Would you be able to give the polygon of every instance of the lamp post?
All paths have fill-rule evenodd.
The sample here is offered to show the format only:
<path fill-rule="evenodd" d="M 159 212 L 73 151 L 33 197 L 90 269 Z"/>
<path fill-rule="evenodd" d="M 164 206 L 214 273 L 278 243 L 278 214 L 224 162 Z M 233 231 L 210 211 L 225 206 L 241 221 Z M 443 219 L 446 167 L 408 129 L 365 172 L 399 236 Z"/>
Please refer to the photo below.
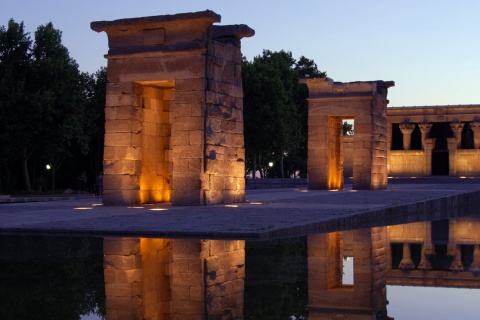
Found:
<path fill-rule="evenodd" d="M 52 173 L 52 195 L 54 192 L 54 186 L 55 188 L 54 182 L 55 176 L 54 178 L 55 173 L 55 169 L 54 171 L 52 167 L 50 164 L 46 164 L 46 168 L 49 172 L 51 169 Z"/>
<path fill-rule="evenodd" d="M 269 173 L 268 177 L 271 178 L 272 178 L 271 174 L 272 170 L 271 169 L 273 168 L 274 164 L 271 160 L 268 164 L 269 168 L 268 173 Z"/>

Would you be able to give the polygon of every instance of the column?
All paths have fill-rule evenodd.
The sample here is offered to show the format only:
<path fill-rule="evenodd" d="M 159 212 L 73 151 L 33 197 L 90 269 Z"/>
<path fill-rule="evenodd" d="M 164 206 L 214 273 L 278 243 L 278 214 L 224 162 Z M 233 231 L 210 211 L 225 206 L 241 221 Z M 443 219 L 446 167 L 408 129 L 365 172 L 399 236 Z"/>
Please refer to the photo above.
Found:
<path fill-rule="evenodd" d="M 474 143 L 475 149 L 480 149 L 480 122 L 476 121 L 470 123 L 470 127 L 472 130 L 474 134 Z"/>
<path fill-rule="evenodd" d="M 421 260 L 419 264 L 418 269 L 422 270 L 423 271 L 431 270 L 432 268 L 431 264 L 427 255 L 425 245 L 422 245 L 421 254 Z"/>
<path fill-rule="evenodd" d="M 447 138 L 447 142 L 449 154 L 449 175 L 454 177 L 457 173 L 457 154 L 458 146 L 457 139 L 458 138 L 455 137 L 451 138 Z"/>
<path fill-rule="evenodd" d="M 463 271 L 464 269 L 461 258 L 461 253 L 460 246 L 457 245 L 455 249 L 455 253 L 450 268 L 451 271 Z"/>
<path fill-rule="evenodd" d="M 411 258 L 410 244 L 408 243 L 404 243 L 403 246 L 403 257 L 399 265 L 399 269 L 406 270 L 411 270 L 415 269 L 415 266 L 412 259 Z"/>
<path fill-rule="evenodd" d="M 418 124 L 419 128 L 421 132 L 422 142 L 422 149 L 425 150 L 426 150 L 426 140 L 433 125 L 427 122 L 428 123 L 422 123 Z"/>
<path fill-rule="evenodd" d="M 432 175 L 432 150 L 434 149 L 435 145 L 436 138 L 426 138 L 425 141 L 425 153 L 426 159 L 425 157 L 426 165 L 425 167 L 426 169 L 425 175 L 429 176 Z"/>
<path fill-rule="evenodd" d="M 403 144 L 404 150 L 410 150 L 411 148 L 411 135 L 413 131 L 415 128 L 415 124 L 405 123 L 401 124 L 400 123 L 399 127 L 403 135 Z"/>
<path fill-rule="evenodd" d="M 473 262 L 471 263 L 470 268 L 469 270 L 474 273 L 480 273 L 480 246 L 475 244 L 473 258 Z"/>
<path fill-rule="evenodd" d="M 452 122 L 451 124 L 450 122 L 451 129 L 452 129 L 456 144 L 457 149 L 460 149 L 461 147 L 462 136 L 462 132 L 464 125 L 464 123 L 458 122 Z"/>

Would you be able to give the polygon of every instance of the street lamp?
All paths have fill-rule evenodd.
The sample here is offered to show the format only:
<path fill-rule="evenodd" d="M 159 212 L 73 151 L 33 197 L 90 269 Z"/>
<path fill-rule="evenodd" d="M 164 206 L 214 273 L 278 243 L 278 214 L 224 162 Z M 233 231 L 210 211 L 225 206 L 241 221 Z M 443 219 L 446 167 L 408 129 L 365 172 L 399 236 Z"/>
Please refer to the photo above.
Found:
<path fill-rule="evenodd" d="M 55 184 L 54 179 L 55 181 L 55 170 L 52 170 L 52 195 L 54 192 Z M 50 164 L 46 164 L 46 166 L 45 166 L 47 170 L 51 170 L 52 168 Z"/>

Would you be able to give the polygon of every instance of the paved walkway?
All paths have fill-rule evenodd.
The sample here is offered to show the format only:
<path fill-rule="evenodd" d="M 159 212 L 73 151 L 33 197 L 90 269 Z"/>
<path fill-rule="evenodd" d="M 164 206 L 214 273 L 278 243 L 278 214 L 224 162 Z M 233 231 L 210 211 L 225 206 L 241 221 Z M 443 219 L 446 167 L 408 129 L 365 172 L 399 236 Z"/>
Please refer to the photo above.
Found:
<path fill-rule="evenodd" d="M 331 231 L 417 221 L 428 219 L 438 219 L 454 216 L 476 215 L 480 213 L 480 179 L 468 180 L 454 179 L 441 180 L 427 179 L 390 181 L 388 190 L 366 191 L 354 191 L 347 185 L 345 190 L 335 191 L 296 189 L 281 189 L 247 190 L 247 203 L 232 205 L 174 207 L 166 204 L 131 206 L 102 206 L 100 198 L 88 198 L 58 201 L 9 203 L 0 204 L 0 233 L 72 234 L 102 236 L 190 237 L 215 238 L 259 239 L 309 234 L 313 232 Z"/>

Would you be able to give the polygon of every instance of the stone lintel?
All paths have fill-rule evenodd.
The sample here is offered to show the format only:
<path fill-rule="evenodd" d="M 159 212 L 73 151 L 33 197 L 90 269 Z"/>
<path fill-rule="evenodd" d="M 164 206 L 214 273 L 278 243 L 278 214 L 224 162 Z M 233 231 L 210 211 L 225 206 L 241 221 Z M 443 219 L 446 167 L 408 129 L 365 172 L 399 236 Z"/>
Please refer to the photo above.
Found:
<path fill-rule="evenodd" d="M 117 29 L 121 30 L 125 30 L 132 27 L 146 29 L 154 29 L 166 24 L 175 23 L 175 24 L 182 23 L 186 21 L 203 20 L 210 24 L 221 21 L 221 16 L 210 10 L 203 11 L 190 13 L 183 13 L 171 15 L 164 15 L 152 16 L 133 18 L 119 19 L 111 21 L 97 21 L 91 22 L 91 29 L 98 32 L 105 31 L 108 33 L 108 31 Z"/>
<path fill-rule="evenodd" d="M 208 10 L 200 12 L 171 15 L 155 16 L 116 20 L 112 21 L 99 21 L 91 23 L 91 29 L 97 32 L 106 31 L 109 41 L 109 50 L 107 58 L 112 58 L 122 56 L 128 57 L 132 56 L 136 57 L 144 55 L 151 56 L 168 53 L 174 53 L 196 50 L 204 48 L 212 24 L 221 20 L 220 16 L 212 11 Z"/>
<path fill-rule="evenodd" d="M 327 78 L 314 78 L 312 79 L 300 79 L 300 83 L 306 84 L 309 89 L 309 96 L 313 98 L 351 96 L 363 96 L 368 95 L 372 96 L 378 93 L 386 94 L 385 90 L 395 85 L 393 81 L 363 81 L 343 83 L 341 82 L 334 82 L 333 79 Z"/>
<path fill-rule="evenodd" d="M 354 92 L 350 93 L 335 93 L 327 94 L 329 93 L 315 94 L 311 94 L 307 100 L 310 101 L 320 100 L 324 101 L 331 100 L 362 100 L 366 99 L 371 100 L 372 94 L 371 92 Z"/>

